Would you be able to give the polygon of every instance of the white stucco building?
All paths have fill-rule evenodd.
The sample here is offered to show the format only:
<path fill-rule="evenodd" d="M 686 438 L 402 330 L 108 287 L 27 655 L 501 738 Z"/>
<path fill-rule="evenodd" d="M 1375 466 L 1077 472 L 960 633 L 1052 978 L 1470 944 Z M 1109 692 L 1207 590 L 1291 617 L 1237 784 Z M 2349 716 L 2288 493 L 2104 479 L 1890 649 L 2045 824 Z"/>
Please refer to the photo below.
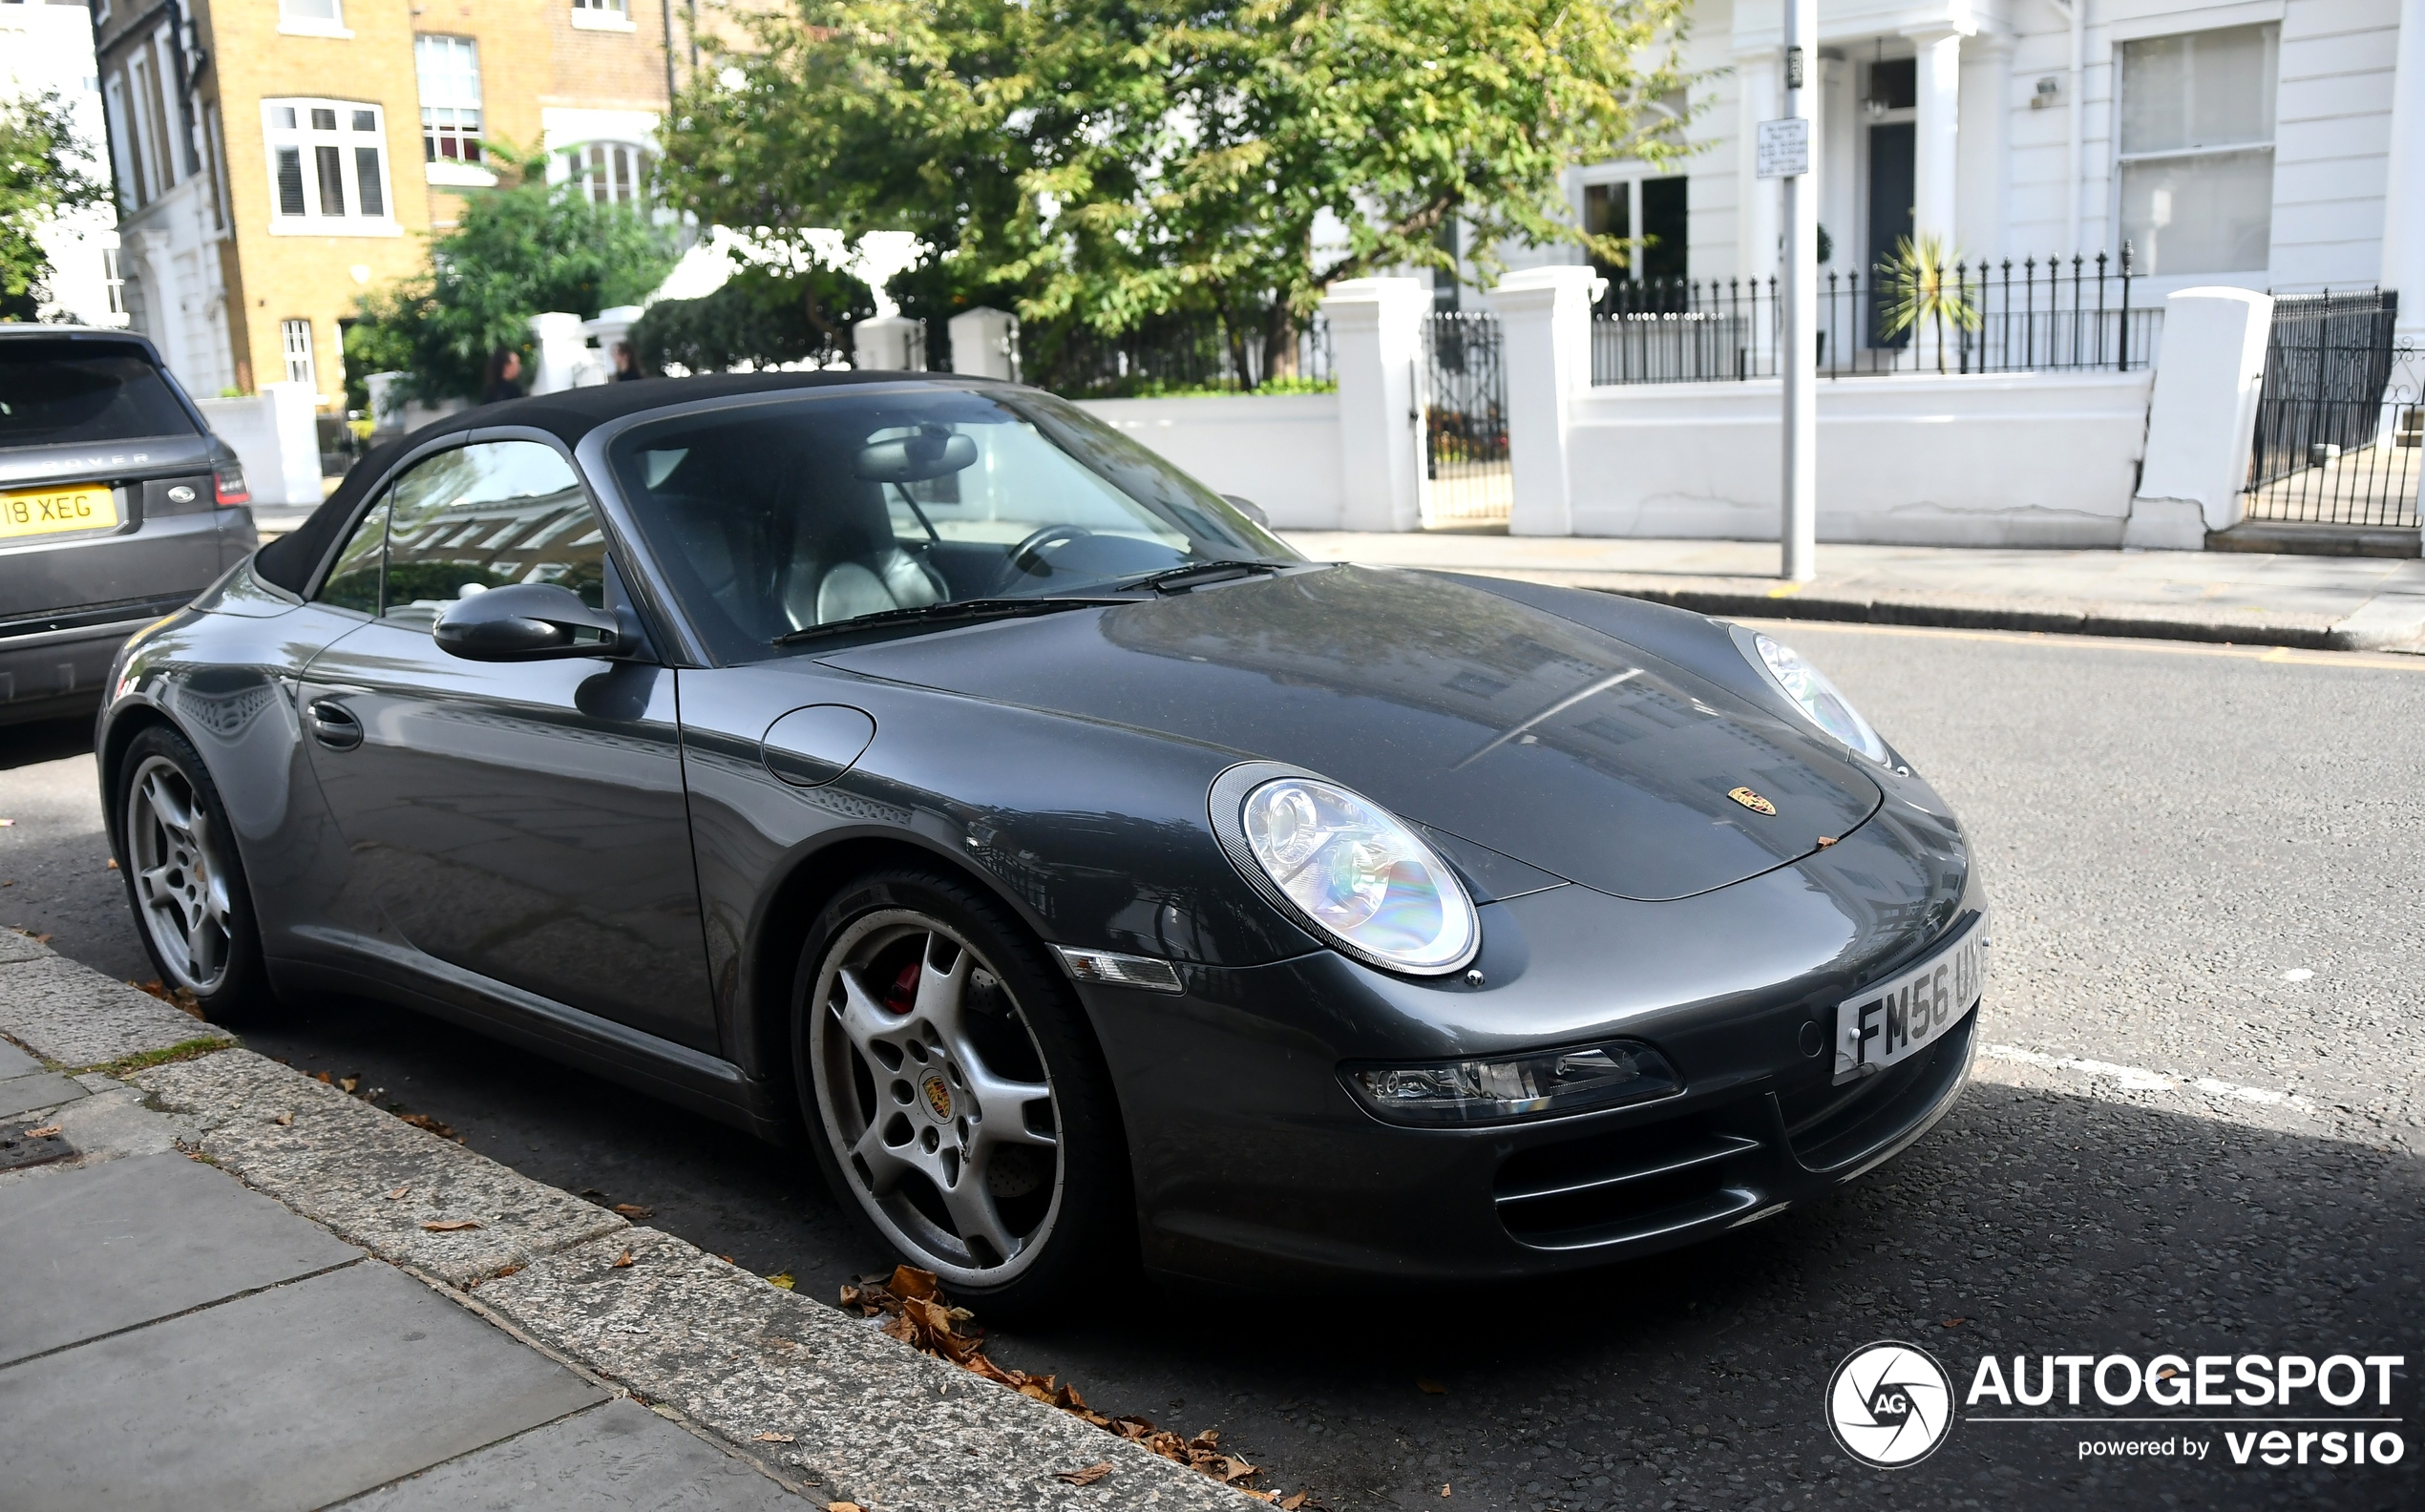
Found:
<path fill-rule="evenodd" d="M 102 157 L 104 126 L 88 9 L 81 2 L 43 3 L 39 0 L 0 0 L 0 96 L 12 100 L 53 92 L 68 107 L 90 176 L 106 182 L 110 175 Z M 59 217 L 35 234 L 53 266 L 42 317 L 102 326 L 127 326 L 118 264 L 119 243 L 115 212 L 106 204 Z"/>
<path fill-rule="evenodd" d="M 1940 234 L 1972 260 L 2117 253 L 2128 240 L 2149 302 L 2184 285 L 2217 284 L 2284 291 L 2379 285 L 2407 292 L 2402 326 L 2425 324 L 2425 0 L 1821 0 L 1818 59 L 1818 200 L 1833 255 L 1822 272 L 1866 270 L 1911 230 Z M 1755 179 L 1747 143 L 1754 122 L 1782 114 L 1780 0 L 1702 0 L 1693 8 L 1688 62 L 1707 75 L 1691 89 L 1693 156 L 1664 169 L 1622 162 L 1577 171 L 1571 181 L 1575 215 L 1610 234 L 1652 239 L 1635 262 L 1651 276 L 1765 277 L 1776 268 L 1777 186 Z"/>

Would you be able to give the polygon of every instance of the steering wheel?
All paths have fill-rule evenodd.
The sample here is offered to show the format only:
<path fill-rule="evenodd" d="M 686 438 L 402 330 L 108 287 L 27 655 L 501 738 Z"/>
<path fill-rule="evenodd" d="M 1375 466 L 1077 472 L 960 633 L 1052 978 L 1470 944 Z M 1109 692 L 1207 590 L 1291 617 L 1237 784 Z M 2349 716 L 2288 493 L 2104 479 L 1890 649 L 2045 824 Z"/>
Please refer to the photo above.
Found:
<path fill-rule="evenodd" d="M 1068 523 L 1058 523 L 1040 528 L 1026 536 L 1010 551 L 1002 582 L 1002 587 L 1008 587 L 1021 576 L 1043 576 L 1050 570 L 1042 559 L 1041 553 L 1050 545 L 1087 537 L 1095 533 L 1085 527 Z"/>

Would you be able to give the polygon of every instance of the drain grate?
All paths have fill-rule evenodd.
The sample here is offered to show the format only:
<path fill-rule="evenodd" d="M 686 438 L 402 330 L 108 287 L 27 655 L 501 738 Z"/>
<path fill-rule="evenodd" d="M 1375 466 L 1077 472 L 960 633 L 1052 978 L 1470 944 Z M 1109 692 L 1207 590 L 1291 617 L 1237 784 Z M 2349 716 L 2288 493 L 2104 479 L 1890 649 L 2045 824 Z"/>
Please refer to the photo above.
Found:
<path fill-rule="evenodd" d="M 0 1125 L 0 1171 L 38 1165 L 73 1156 L 76 1151 L 57 1130 L 57 1124 L 47 1117 L 32 1121 L 21 1121 Z"/>

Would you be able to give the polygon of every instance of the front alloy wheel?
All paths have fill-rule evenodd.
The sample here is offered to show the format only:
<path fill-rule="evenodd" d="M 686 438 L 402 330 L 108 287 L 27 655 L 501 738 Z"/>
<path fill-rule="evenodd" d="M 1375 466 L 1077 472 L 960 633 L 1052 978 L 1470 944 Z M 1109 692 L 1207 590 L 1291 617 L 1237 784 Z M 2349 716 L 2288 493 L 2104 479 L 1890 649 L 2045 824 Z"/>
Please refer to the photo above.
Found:
<path fill-rule="evenodd" d="M 1066 1178 L 1055 1085 L 1037 1034 L 1004 976 L 960 933 L 919 909 L 894 907 L 866 912 L 839 931 L 824 953 L 809 998 L 815 1012 L 805 1038 L 826 1139 L 847 1189 L 886 1239 L 915 1263 L 959 1286 L 991 1289 L 1018 1279 L 1045 1250 L 1062 1216 Z"/>
<path fill-rule="evenodd" d="M 156 959 L 171 981 L 201 998 L 216 995 L 228 979 L 238 936 L 223 850 L 225 844 L 188 775 L 169 756 L 145 756 L 129 779 L 125 820 L 130 879 L 139 917 Z"/>

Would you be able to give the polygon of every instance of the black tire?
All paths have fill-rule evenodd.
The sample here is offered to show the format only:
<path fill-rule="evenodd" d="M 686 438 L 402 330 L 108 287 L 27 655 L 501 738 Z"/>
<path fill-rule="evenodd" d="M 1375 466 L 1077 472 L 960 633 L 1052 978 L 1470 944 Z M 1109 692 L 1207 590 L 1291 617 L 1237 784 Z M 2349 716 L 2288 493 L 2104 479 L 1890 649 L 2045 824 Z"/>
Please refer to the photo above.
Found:
<path fill-rule="evenodd" d="M 921 869 L 873 872 L 846 886 L 817 915 L 801 954 L 792 995 L 793 1065 L 811 1148 L 841 1205 L 870 1236 L 907 1263 L 938 1272 L 949 1292 L 998 1318 L 1040 1312 L 1077 1282 L 1134 1257 L 1135 1206 L 1117 1099 L 1081 1003 L 1041 942 L 1003 906 L 962 881 Z M 858 991 L 878 976 L 916 994 L 932 976 L 938 1001 L 958 993 L 952 1013 L 930 1013 L 922 996 L 864 1046 L 850 1036 L 844 969 Z M 1040 1122 L 1049 1124 L 1053 1186 L 1042 1209 L 1033 1144 Z M 1048 1099 L 996 1100 L 989 1118 L 981 1089 L 1034 1089 L 1039 1065 Z M 954 1203 L 979 1202 L 995 1223 L 971 1227 Z M 928 1021 L 956 1018 L 964 1029 L 936 1037 Z M 1021 1247 L 1005 1253 L 986 1240 L 987 1233 L 1005 1234 Z M 872 1172 L 863 1154 L 880 1144 L 884 1173 Z M 896 1144 L 886 1125 L 909 1130 Z"/>
<path fill-rule="evenodd" d="M 275 1012 L 276 998 L 268 977 L 242 858 L 226 810 L 210 774 L 192 744 L 171 727 L 155 724 L 136 735 L 121 759 L 113 801 L 120 853 L 117 858 L 138 934 L 164 987 L 189 990 L 210 1022 L 233 1025 L 263 1021 Z M 179 835 L 163 817 L 163 804 L 181 807 L 191 822 Z M 176 921 L 195 919 L 199 909 L 201 922 L 179 932 Z"/>

